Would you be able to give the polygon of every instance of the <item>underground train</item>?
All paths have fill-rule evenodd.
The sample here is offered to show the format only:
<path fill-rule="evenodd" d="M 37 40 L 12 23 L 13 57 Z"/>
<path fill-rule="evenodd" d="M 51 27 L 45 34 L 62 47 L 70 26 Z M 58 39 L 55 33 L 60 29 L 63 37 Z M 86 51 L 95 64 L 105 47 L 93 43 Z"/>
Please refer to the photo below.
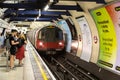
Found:
<path fill-rule="evenodd" d="M 48 25 L 43 27 L 37 28 L 28 32 L 27 35 L 28 38 L 33 45 L 37 50 L 38 51 L 44 52 L 46 54 L 56 54 L 56 52 L 60 52 L 64 51 L 65 47 L 65 42 L 63 32 L 63 30 L 55 25 Z"/>

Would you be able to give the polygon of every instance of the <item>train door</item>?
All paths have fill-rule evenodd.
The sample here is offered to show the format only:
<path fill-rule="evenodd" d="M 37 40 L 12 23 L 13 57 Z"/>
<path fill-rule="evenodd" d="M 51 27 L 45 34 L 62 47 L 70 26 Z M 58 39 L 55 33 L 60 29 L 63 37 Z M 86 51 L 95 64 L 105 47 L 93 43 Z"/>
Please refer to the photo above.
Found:
<path fill-rule="evenodd" d="M 48 26 L 45 32 L 46 39 L 47 45 L 48 48 L 51 49 L 55 48 L 56 44 L 55 46 L 56 41 L 55 36 L 56 35 L 55 32 L 55 27 Z M 53 43 L 54 43 L 54 44 L 53 45 Z"/>

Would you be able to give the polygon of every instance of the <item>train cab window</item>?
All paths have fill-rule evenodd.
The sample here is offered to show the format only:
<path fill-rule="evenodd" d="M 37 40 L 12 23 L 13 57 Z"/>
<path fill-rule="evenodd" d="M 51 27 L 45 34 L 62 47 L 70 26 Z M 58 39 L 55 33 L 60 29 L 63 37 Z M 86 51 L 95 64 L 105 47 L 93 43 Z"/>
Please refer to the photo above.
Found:
<path fill-rule="evenodd" d="M 47 31 L 45 33 L 46 41 L 53 42 L 55 41 L 55 30 L 53 29 L 47 29 Z"/>
<path fill-rule="evenodd" d="M 41 31 L 39 31 L 38 39 L 41 39 Z"/>
<path fill-rule="evenodd" d="M 43 31 L 41 34 L 41 39 L 44 40 L 45 39 L 45 35 Z"/>
<path fill-rule="evenodd" d="M 61 30 L 57 28 L 51 27 L 53 28 L 49 27 L 51 28 L 48 27 L 47 28 L 43 28 L 39 33 L 38 37 L 39 39 L 45 41 L 46 42 L 50 41 L 48 42 L 54 42 L 59 40 L 63 40 L 63 34 L 62 30 Z"/>
<path fill-rule="evenodd" d="M 63 39 L 63 35 L 62 31 L 57 31 L 56 34 L 56 39 L 61 40 Z"/>
<path fill-rule="evenodd" d="M 38 39 L 43 40 L 45 39 L 45 35 L 44 31 L 40 31 L 38 37 Z"/>

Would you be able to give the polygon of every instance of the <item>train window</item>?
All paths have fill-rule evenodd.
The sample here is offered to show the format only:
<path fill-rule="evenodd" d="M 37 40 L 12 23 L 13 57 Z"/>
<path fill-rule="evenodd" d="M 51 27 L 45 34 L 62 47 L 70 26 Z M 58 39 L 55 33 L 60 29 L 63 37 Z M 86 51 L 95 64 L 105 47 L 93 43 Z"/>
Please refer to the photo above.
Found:
<path fill-rule="evenodd" d="M 46 31 L 42 30 L 40 31 L 39 32 L 38 39 L 43 40 L 45 40 L 45 32 Z"/>
<path fill-rule="evenodd" d="M 63 38 L 63 34 L 61 30 L 60 31 L 56 30 L 56 39 L 58 40 L 62 40 Z"/>
<path fill-rule="evenodd" d="M 43 28 L 39 33 L 38 37 L 39 39 L 44 41 L 46 42 L 50 41 L 48 42 L 54 42 L 59 40 L 63 40 L 63 34 L 62 30 L 61 30 L 57 28 Z"/>
<path fill-rule="evenodd" d="M 45 38 L 45 33 L 43 31 L 41 34 L 41 39 L 44 40 Z"/>
<path fill-rule="evenodd" d="M 45 37 L 46 35 L 46 41 L 53 42 L 55 41 L 55 30 L 53 29 L 47 29 L 46 33 Z"/>
<path fill-rule="evenodd" d="M 39 39 L 41 39 L 41 31 L 39 31 L 38 38 Z"/>

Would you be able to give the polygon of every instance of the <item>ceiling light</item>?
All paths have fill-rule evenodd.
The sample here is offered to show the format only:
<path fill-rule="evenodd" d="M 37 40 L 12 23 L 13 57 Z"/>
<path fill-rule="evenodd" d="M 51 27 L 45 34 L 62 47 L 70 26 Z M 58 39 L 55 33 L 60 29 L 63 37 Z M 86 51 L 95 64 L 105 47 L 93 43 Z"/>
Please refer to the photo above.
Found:
<path fill-rule="evenodd" d="M 49 5 L 46 5 L 44 9 L 46 12 L 49 8 Z"/>
<path fill-rule="evenodd" d="M 36 18 L 34 18 L 34 21 L 36 21 Z"/>
<path fill-rule="evenodd" d="M 41 10 L 39 8 L 39 13 L 38 15 L 40 18 L 41 14 Z"/>
<path fill-rule="evenodd" d="M 36 19 L 38 20 L 39 19 L 39 15 Z"/>
<path fill-rule="evenodd" d="M 26 10 L 24 8 L 20 8 L 17 10 Z"/>

